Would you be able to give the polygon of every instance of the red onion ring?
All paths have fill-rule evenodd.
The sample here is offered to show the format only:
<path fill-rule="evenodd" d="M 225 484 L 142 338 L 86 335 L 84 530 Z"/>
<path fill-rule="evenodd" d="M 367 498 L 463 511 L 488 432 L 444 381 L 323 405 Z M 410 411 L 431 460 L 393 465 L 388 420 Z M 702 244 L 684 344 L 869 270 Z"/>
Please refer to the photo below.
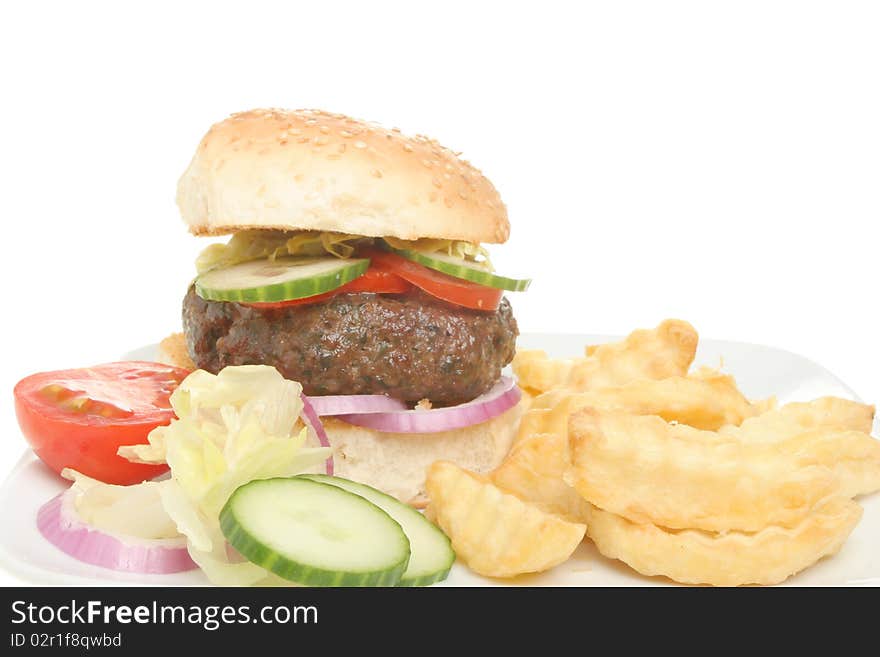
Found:
<path fill-rule="evenodd" d="M 188 554 L 185 537 L 153 540 L 106 533 L 82 521 L 76 513 L 74 503 L 75 492 L 71 488 L 55 497 L 40 508 L 37 515 L 37 525 L 40 532 L 48 541 L 67 554 L 83 562 L 113 570 L 137 573 L 162 574 L 182 572 L 198 568 Z"/>
<path fill-rule="evenodd" d="M 318 416 L 332 416 L 359 413 L 377 413 L 407 410 L 407 406 L 402 401 L 380 394 L 373 395 L 339 395 L 309 396 L 308 399 Z"/>
<path fill-rule="evenodd" d="M 303 421 L 316 435 L 321 446 L 330 448 L 331 446 L 327 433 L 319 417 L 311 403 L 310 398 L 305 395 L 300 395 L 303 403 L 302 417 Z M 326 474 L 332 476 L 334 473 L 334 464 L 332 452 L 326 461 L 325 466 Z"/>
<path fill-rule="evenodd" d="M 496 417 L 514 406 L 521 400 L 522 392 L 511 377 L 503 376 L 489 391 L 469 402 L 455 406 L 428 410 L 407 410 L 382 413 L 359 413 L 339 416 L 339 419 L 352 424 L 369 428 L 382 432 L 403 433 L 433 433 L 457 429 L 474 425 Z"/>

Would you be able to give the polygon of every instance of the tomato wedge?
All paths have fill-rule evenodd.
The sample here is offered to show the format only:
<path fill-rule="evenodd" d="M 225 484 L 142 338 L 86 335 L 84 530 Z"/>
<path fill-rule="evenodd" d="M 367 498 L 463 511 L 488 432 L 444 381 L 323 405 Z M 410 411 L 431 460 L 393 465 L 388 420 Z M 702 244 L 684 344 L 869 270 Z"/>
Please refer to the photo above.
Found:
<path fill-rule="evenodd" d="M 119 446 L 146 443 L 148 434 L 155 427 L 167 424 L 175 417 L 168 397 L 189 372 L 183 369 L 152 362 L 131 361 L 105 364 L 88 368 L 38 373 L 22 379 L 14 388 L 16 414 L 23 434 L 39 458 L 57 473 L 67 466 L 103 482 L 125 485 L 135 484 L 163 473 L 168 466 L 132 463 L 116 454 Z"/>
<path fill-rule="evenodd" d="M 448 302 L 476 310 L 493 311 L 498 308 L 504 291 L 475 283 L 436 271 L 392 253 L 376 250 L 372 250 L 364 255 L 371 259 L 371 265 L 390 271 L 431 295 Z"/>
<path fill-rule="evenodd" d="M 388 269 L 372 266 L 360 277 L 336 289 L 329 292 L 299 299 L 276 302 L 241 304 L 251 307 L 261 309 L 276 309 L 325 301 L 339 294 L 348 293 L 361 293 L 394 294 L 408 292 L 412 285 Z"/>

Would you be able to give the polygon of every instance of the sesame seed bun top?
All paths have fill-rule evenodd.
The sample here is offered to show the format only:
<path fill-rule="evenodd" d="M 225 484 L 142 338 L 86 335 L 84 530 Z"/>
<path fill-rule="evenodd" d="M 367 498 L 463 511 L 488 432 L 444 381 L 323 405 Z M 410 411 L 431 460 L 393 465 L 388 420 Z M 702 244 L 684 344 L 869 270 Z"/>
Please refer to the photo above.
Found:
<path fill-rule="evenodd" d="M 376 237 L 396 237 L 402 239 L 435 238 L 490 243 L 505 243 L 510 232 L 506 209 L 496 189 L 478 170 L 438 143 L 424 136 L 411 137 L 342 115 L 313 110 L 260 109 L 236 114 L 213 126 L 203 138 L 191 162 L 178 184 L 177 202 L 184 220 L 194 235 L 218 235 L 253 228 L 332 231 Z"/>

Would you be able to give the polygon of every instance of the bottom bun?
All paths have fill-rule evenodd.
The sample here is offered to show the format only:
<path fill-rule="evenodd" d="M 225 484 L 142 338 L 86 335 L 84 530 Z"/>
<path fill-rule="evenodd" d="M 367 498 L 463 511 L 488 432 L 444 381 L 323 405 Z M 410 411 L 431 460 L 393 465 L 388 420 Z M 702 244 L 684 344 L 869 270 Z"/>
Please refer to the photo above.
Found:
<path fill-rule="evenodd" d="M 462 468 L 485 475 L 497 467 L 509 451 L 525 404 L 521 403 L 487 422 L 456 430 L 422 434 L 380 432 L 372 429 L 355 426 L 333 418 L 322 418 L 334 455 L 334 474 L 378 488 L 400 500 L 420 508 L 427 504 L 425 481 L 427 468 L 437 460 L 451 461 Z"/>
<path fill-rule="evenodd" d="M 470 471 L 486 474 L 496 468 L 508 453 L 516 433 L 521 416 L 528 402 L 525 394 L 521 402 L 501 415 L 488 421 L 465 428 L 443 432 L 420 434 L 382 432 L 349 424 L 334 418 L 322 418 L 334 455 L 334 475 L 346 478 L 372 486 L 416 507 L 424 507 L 427 502 L 425 486 L 426 470 L 435 460 L 446 460 Z M 195 367 L 187 351 L 184 335 L 176 332 L 160 342 L 158 361 L 191 370 Z M 323 473 L 323 467 L 319 466 L 314 471 Z"/>

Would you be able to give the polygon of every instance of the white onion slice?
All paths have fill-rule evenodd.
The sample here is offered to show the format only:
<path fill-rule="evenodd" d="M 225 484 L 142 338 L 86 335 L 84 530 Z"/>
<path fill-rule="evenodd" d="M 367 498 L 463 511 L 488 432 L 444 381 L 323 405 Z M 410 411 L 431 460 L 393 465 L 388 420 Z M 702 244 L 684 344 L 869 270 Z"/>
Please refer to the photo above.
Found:
<path fill-rule="evenodd" d="M 339 395 L 309 396 L 308 399 L 318 416 L 335 416 L 347 414 L 377 413 L 407 410 L 406 403 L 381 394 L 371 395 Z"/>
<path fill-rule="evenodd" d="M 146 539 L 107 533 L 83 522 L 76 513 L 75 502 L 76 491 L 71 487 L 42 506 L 37 515 L 38 529 L 48 541 L 67 554 L 83 562 L 119 571 L 153 574 L 167 574 L 191 570 L 197 567 L 188 554 L 185 537 L 158 539 Z"/>
<path fill-rule="evenodd" d="M 309 426 L 316 435 L 321 446 L 331 448 L 329 438 L 323 425 L 319 417 L 311 403 L 311 399 L 305 395 L 301 395 L 303 405 L 303 409 L 301 415 L 304 423 Z M 334 464 L 332 452 L 326 461 L 325 468 L 326 474 L 332 476 L 334 473 Z"/>
<path fill-rule="evenodd" d="M 407 410 L 382 413 L 359 413 L 339 416 L 339 419 L 352 424 L 369 428 L 382 432 L 405 433 L 432 433 L 458 429 L 484 422 L 498 416 L 513 407 L 520 401 L 522 394 L 512 377 L 503 376 L 489 391 L 471 401 L 456 406 L 425 410 Z"/>

